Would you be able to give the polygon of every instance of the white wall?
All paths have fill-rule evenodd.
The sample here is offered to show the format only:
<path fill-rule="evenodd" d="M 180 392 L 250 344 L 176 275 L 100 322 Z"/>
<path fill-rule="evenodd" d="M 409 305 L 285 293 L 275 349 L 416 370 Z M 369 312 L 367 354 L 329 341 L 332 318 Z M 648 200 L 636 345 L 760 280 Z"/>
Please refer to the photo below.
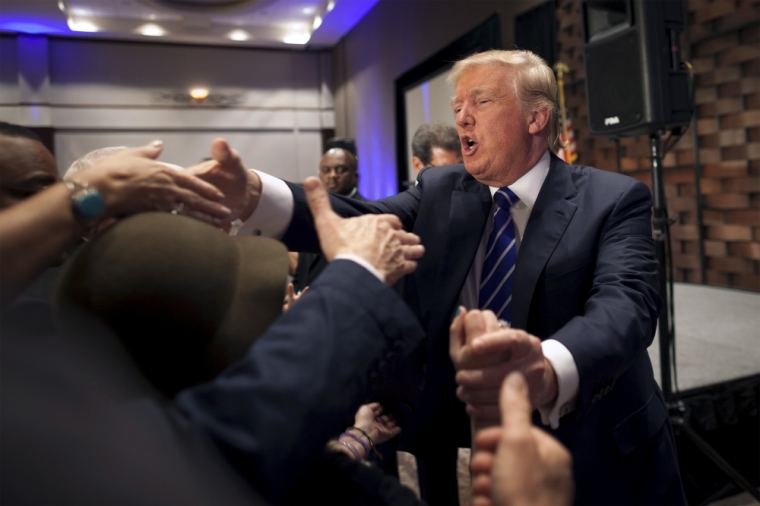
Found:
<path fill-rule="evenodd" d="M 54 127 L 57 161 L 61 172 L 75 159 L 90 150 L 109 145 L 138 145 L 160 137 L 166 144 L 162 160 L 189 166 L 207 155 L 211 139 L 224 136 L 242 153 L 248 165 L 266 170 L 277 176 L 296 181 L 316 173 L 321 150 L 321 130 L 334 127 L 330 53 L 286 51 L 21 36 L 1 36 L 0 44 L 0 119 L 29 126 Z M 209 88 L 212 95 L 235 99 L 233 105 L 215 106 L 209 103 L 177 103 L 161 97 L 185 93 L 197 85 Z"/>

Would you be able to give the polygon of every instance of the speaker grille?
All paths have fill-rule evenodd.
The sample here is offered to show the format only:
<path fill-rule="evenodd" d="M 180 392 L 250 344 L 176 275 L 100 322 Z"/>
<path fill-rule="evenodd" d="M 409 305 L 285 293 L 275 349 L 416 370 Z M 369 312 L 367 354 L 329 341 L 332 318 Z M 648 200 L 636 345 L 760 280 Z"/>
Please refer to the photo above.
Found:
<path fill-rule="evenodd" d="M 592 134 L 604 135 L 631 128 L 645 121 L 644 86 L 641 70 L 641 56 L 636 31 L 630 30 L 599 43 L 587 46 L 584 51 L 585 57 L 590 129 Z"/>

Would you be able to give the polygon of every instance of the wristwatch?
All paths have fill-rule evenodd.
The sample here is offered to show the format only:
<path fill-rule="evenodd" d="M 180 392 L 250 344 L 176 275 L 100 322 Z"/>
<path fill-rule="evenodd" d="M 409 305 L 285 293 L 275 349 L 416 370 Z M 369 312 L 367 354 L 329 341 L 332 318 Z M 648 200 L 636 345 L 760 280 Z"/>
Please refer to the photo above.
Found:
<path fill-rule="evenodd" d="M 79 223 L 88 227 L 94 226 L 99 221 L 103 214 L 105 209 L 105 204 L 104 199 L 100 192 L 94 188 L 90 188 L 86 181 L 82 182 L 69 180 L 64 182 L 70 193 L 72 211 L 75 218 Z"/>

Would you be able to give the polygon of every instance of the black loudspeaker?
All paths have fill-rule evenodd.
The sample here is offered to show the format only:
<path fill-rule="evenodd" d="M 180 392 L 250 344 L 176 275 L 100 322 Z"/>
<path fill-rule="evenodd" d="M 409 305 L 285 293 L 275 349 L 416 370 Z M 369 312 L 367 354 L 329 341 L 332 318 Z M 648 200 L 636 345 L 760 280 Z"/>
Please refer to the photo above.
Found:
<path fill-rule="evenodd" d="M 589 127 L 592 135 L 618 137 L 648 134 L 669 130 L 690 124 L 692 109 L 687 70 L 680 57 L 680 35 L 684 27 L 684 12 L 682 0 L 584 0 L 582 4 L 584 32 L 584 50 Z"/>

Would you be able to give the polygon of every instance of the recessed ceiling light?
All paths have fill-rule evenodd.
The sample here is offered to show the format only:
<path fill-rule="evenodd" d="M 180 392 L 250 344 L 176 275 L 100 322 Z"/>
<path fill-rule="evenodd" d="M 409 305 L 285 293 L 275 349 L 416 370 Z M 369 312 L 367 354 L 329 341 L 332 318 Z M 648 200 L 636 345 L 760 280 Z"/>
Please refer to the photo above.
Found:
<path fill-rule="evenodd" d="M 209 90 L 205 88 L 195 88 L 190 90 L 190 95 L 193 99 L 198 100 L 203 100 L 207 98 L 209 94 Z"/>
<path fill-rule="evenodd" d="M 228 36 L 231 40 L 240 41 L 245 41 L 249 39 L 250 37 L 248 33 L 246 31 L 242 30 L 235 30 L 231 32 L 230 32 Z"/>
<path fill-rule="evenodd" d="M 146 36 L 159 37 L 164 35 L 165 33 L 164 29 L 159 26 L 155 24 L 146 24 L 138 29 L 139 33 Z"/>
<path fill-rule="evenodd" d="M 63 0 L 59 0 L 57 5 L 58 5 L 59 10 L 60 10 L 63 12 L 65 12 L 66 8 L 64 3 Z"/>
<path fill-rule="evenodd" d="M 76 16 L 91 16 L 92 12 L 88 9 L 82 8 L 71 8 L 70 13 L 71 15 Z"/>
<path fill-rule="evenodd" d="M 318 29 L 321 25 L 323 20 L 321 16 L 316 16 L 314 19 L 312 26 L 314 30 Z"/>
<path fill-rule="evenodd" d="M 290 44 L 297 44 L 301 45 L 305 44 L 309 41 L 310 37 L 310 33 L 291 33 L 283 38 L 283 42 Z"/>
<path fill-rule="evenodd" d="M 303 14 L 309 15 L 314 13 L 317 10 L 313 7 L 307 7 L 302 9 Z"/>
<path fill-rule="evenodd" d="M 99 27 L 90 21 L 84 20 L 76 20 L 70 17 L 67 22 L 68 26 L 72 31 L 81 32 L 95 32 L 99 31 Z"/>
<path fill-rule="evenodd" d="M 147 19 L 154 20 L 157 18 L 156 14 L 151 14 L 147 17 L 149 18 Z"/>
<path fill-rule="evenodd" d="M 331 0 L 328 4 L 326 8 L 326 12 L 329 12 L 333 10 L 335 6 L 336 2 L 336 0 Z"/>

